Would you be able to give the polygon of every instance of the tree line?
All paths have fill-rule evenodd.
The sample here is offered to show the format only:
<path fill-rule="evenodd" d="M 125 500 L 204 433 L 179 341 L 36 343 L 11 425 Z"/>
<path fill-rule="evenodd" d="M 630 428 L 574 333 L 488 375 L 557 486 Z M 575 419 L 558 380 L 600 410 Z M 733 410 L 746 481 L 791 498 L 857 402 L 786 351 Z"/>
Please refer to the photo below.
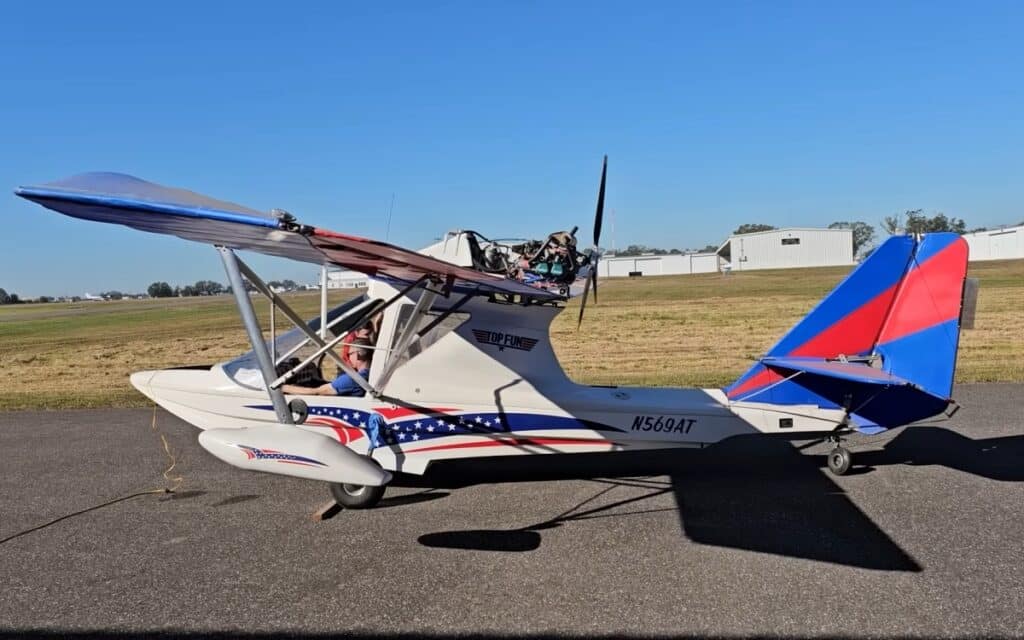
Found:
<path fill-rule="evenodd" d="M 154 282 L 147 287 L 146 295 L 152 298 L 185 297 L 220 295 L 233 293 L 231 288 L 215 281 L 205 280 L 200 280 L 193 284 L 179 285 L 172 286 L 168 283 L 163 281 Z M 28 302 L 46 303 L 57 302 L 58 298 L 50 296 L 41 296 L 32 300 L 24 300 L 15 293 L 9 293 L 4 289 L 0 287 L 0 305 L 17 304 Z M 123 292 L 116 290 L 102 291 L 97 295 L 105 300 L 117 300 L 144 297 L 144 294 Z M 304 288 L 294 281 L 289 279 L 279 281 L 273 280 L 266 283 L 274 290 L 289 292 Z M 83 296 L 71 296 L 59 299 L 76 302 L 83 301 Z M 256 291 L 255 287 L 247 280 L 243 280 L 247 291 Z"/>
<path fill-rule="evenodd" d="M 147 289 L 148 295 L 153 298 L 205 296 L 228 294 L 232 293 L 232 287 L 213 281 L 201 280 L 192 285 L 174 286 L 162 281 L 152 283 Z M 293 280 L 286 279 L 281 281 L 273 280 L 266 283 L 272 290 L 291 292 L 303 288 Z M 246 290 L 251 292 L 257 290 L 248 280 L 243 279 Z"/>

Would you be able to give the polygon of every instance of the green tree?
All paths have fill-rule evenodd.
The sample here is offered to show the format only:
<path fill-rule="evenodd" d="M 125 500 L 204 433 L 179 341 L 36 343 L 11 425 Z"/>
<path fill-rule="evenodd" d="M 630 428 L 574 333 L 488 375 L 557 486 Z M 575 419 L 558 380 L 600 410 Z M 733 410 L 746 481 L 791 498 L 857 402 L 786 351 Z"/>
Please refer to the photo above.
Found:
<path fill-rule="evenodd" d="M 8 294 L 4 289 L 0 288 L 0 304 L 8 304 L 9 300 L 9 296 Z"/>
<path fill-rule="evenodd" d="M 866 223 L 859 221 L 853 222 L 834 222 L 828 226 L 831 229 L 851 229 L 853 241 L 853 253 L 855 257 L 873 241 L 875 234 L 874 228 Z"/>
<path fill-rule="evenodd" d="M 773 230 L 777 228 L 771 225 L 761 224 L 751 224 L 741 224 L 733 233 L 737 235 Z"/>
<path fill-rule="evenodd" d="M 897 216 L 887 216 L 881 225 L 884 230 L 891 235 L 901 232 L 909 234 L 916 234 L 934 232 L 952 232 L 962 234 L 966 232 L 966 224 L 964 220 L 955 217 L 949 218 L 941 212 L 931 217 L 927 216 L 922 209 L 904 211 L 903 217 Z"/>
<path fill-rule="evenodd" d="M 148 295 L 153 298 L 161 298 L 174 296 L 174 291 L 167 282 L 161 282 L 155 282 L 150 285 L 147 290 Z"/>

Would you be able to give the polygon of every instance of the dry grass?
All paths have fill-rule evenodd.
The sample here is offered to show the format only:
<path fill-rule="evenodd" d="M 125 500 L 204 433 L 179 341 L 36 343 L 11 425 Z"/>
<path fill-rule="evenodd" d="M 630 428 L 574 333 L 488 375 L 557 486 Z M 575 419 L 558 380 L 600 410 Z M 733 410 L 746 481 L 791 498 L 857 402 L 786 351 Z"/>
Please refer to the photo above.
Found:
<path fill-rule="evenodd" d="M 588 307 L 583 330 L 576 332 L 577 302 L 573 302 L 552 328 L 554 345 L 567 371 L 575 379 L 586 383 L 689 386 L 719 386 L 736 378 L 846 274 L 847 268 L 799 270 L 601 281 L 600 304 Z M 231 297 L 13 306 L 0 307 L 0 408 L 57 408 L 140 405 L 146 402 L 127 382 L 132 371 L 223 361 L 249 349 Z M 972 264 L 971 275 L 981 279 L 976 330 L 963 332 L 957 376 L 959 382 L 1024 381 L 1024 260 Z M 318 294 L 297 294 L 289 300 L 305 316 L 315 315 L 320 305 Z M 268 304 L 260 299 L 256 307 L 266 319 Z M 332 305 L 351 294 L 332 294 Z"/>

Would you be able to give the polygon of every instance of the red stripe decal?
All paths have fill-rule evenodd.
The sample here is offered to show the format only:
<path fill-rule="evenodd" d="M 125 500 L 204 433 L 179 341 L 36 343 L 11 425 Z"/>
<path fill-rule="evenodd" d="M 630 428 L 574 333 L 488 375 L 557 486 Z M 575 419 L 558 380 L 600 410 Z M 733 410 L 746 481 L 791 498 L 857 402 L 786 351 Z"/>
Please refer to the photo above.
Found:
<path fill-rule="evenodd" d="M 772 370 L 766 368 L 752 376 L 740 386 L 730 391 L 727 397 L 733 398 L 754 389 L 772 384 L 783 379 L 783 376 Z"/>
<path fill-rule="evenodd" d="M 449 408 L 424 408 L 421 410 L 400 407 L 394 408 L 376 408 L 372 410 L 389 420 L 411 416 L 418 415 L 430 416 L 435 415 L 446 415 L 450 412 L 455 411 L 455 409 Z"/>
<path fill-rule="evenodd" d="M 860 354 L 871 349 L 893 300 L 899 286 L 898 282 L 789 353 L 788 356 L 805 357 L 834 358 L 841 354 L 848 355 Z"/>
<path fill-rule="evenodd" d="M 962 287 L 955 285 L 962 281 L 965 275 L 967 263 L 967 242 L 959 239 L 931 257 L 908 275 L 905 279 L 891 313 L 879 337 L 878 343 L 887 343 L 941 323 L 956 319 L 960 312 Z"/>
<path fill-rule="evenodd" d="M 353 427 L 347 425 L 342 421 L 321 416 L 308 418 L 305 424 L 315 426 L 322 426 L 332 429 L 336 434 L 338 439 L 341 444 L 347 444 L 355 441 L 361 438 L 364 434 L 363 430 Z"/>
<path fill-rule="evenodd" d="M 414 449 L 403 449 L 403 453 L 414 453 L 448 449 L 455 449 L 500 446 L 535 445 L 548 445 L 603 444 L 611 446 L 616 443 L 602 439 L 545 438 L 512 438 L 506 439 L 487 440 L 426 447 Z"/>

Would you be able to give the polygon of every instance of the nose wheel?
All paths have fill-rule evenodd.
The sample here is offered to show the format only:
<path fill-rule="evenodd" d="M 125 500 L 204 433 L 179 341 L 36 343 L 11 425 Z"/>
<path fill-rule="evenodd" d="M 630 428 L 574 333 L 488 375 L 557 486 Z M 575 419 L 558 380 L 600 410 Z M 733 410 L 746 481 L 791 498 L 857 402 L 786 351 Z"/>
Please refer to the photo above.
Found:
<path fill-rule="evenodd" d="M 829 469 L 834 475 L 841 476 L 847 473 L 852 465 L 852 455 L 847 449 L 838 444 L 827 456 L 827 464 Z"/>
<path fill-rule="evenodd" d="M 382 498 L 386 490 L 386 486 L 369 486 L 341 483 L 330 483 L 330 489 L 333 497 L 337 503 L 347 509 L 368 509 L 374 507 Z"/>

